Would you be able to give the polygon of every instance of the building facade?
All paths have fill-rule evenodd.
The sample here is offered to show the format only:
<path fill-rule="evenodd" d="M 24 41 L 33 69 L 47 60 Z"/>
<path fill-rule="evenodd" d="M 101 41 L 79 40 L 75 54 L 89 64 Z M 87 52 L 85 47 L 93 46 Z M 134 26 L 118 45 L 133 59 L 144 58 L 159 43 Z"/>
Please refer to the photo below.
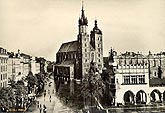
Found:
<path fill-rule="evenodd" d="M 131 52 L 128 52 L 118 55 L 117 54 L 113 56 L 114 60 L 113 69 L 115 72 L 115 93 L 114 104 L 119 105 L 119 104 L 128 105 L 133 104 L 131 105 L 144 104 L 151 104 L 157 102 L 164 102 L 165 100 L 165 84 L 164 80 L 165 80 L 164 74 L 165 68 L 164 62 L 165 58 L 165 53 L 163 52 L 156 54 L 151 54 L 151 52 L 150 51 L 148 55 L 143 55 L 138 52 L 138 53 Z"/>
<path fill-rule="evenodd" d="M 89 70 L 90 64 L 90 62 L 94 62 L 98 68 L 100 72 L 102 72 L 103 62 L 103 48 L 102 31 L 98 28 L 97 24 L 97 20 L 95 20 L 94 28 L 93 29 L 90 33 L 90 34 L 86 31 L 88 31 L 88 21 L 86 16 L 85 15 L 84 9 L 82 5 L 81 16 L 78 21 L 78 31 L 77 40 L 65 43 L 62 44 L 59 50 L 56 54 L 56 59 L 55 72 L 55 76 L 57 77 L 61 77 L 65 79 L 79 79 L 79 80 L 83 79 L 83 76 L 87 74 Z"/>
<path fill-rule="evenodd" d="M 8 68 L 7 70 L 8 55 L 6 49 L 2 48 L 0 48 L 0 88 L 5 87 L 9 86 L 8 85 L 8 70 L 7 72 Z"/>

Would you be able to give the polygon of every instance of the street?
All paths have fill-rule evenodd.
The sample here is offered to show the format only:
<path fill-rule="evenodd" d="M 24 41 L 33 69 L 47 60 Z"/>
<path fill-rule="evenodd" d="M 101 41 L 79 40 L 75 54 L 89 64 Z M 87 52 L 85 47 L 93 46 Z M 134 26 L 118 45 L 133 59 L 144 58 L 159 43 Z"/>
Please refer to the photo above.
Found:
<path fill-rule="evenodd" d="M 40 107 L 39 108 L 38 104 L 33 105 L 24 113 L 40 113 L 44 113 L 43 108 L 44 104 L 46 106 L 47 110 L 45 113 L 70 113 L 73 111 L 67 107 L 63 105 L 57 97 L 56 95 L 54 82 L 53 77 L 51 78 L 49 78 L 47 82 L 47 84 L 46 84 L 44 89 L 46 90 L 45 96 L 44 98 L 44 93 L 41 95 L 43 96 L 37 97 L 36 101 L 38 101 L 40 106 L 40 103 L 42 107 L 42 108 L 41 112 L 40 111 Z M 50 86 L 49 85 L 50 82 L 52 82 Z"/>

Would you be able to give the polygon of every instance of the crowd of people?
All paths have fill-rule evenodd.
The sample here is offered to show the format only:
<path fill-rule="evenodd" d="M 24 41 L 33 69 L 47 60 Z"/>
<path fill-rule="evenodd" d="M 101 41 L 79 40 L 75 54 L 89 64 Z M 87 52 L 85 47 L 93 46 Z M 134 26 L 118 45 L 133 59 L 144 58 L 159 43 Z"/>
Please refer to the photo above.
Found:
<path fill-rule="evenodd" d="M 47 108 L 45 104 L 43 104 L 43 105 L 39 103 L 39 100 L 37 103 L 38 108 L 40 112 L 41 113 L 46 113 L 47 112 Z M 51 96 L 50 89 L 47 90 L 44 90 L 44 94 L 43 92 L 44 96 L 44 100 L 45 102 L 45 98 L 48 92 L 49 98 L 50 103 L 51 101 Z M 54 95 L 55 92 L 53 88 L 52 92 Z M 51 85 L 51 81 L 48 86 L 50 87 Z"/>

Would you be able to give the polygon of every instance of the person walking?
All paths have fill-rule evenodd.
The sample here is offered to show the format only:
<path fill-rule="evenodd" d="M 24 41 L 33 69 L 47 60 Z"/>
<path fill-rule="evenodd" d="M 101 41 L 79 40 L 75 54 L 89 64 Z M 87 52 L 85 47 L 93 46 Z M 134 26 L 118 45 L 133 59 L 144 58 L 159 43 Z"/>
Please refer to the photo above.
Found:
<path fill-rule="evenodd" d="M 50 101 L 51 103 L 51 94 L 49 99 Z"/>
<path fill-rule="evenodd" d="M 39 101 L 37 101 L 37 106 L 39 109 Z"/>
<path fill-rule="evenodd" d="M 48 94 L 50 94 L 50 90 L 48 88 Z"/>
<path fill-rule="evenodd" d="M 44 104 L 43 113 L 46 113 L 47 109 L 47 108 Z"/>
<path fill-rule="evenodd" d="M 40 113 L 42 112 L 42 105 L 40 104 L 39 110 L 40 108 Z"/>

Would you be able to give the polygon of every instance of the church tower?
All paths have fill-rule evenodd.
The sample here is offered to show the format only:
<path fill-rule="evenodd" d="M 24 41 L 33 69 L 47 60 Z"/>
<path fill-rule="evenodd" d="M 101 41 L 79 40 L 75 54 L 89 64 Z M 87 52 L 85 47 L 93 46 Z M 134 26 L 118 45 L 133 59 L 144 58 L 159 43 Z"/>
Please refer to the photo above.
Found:
<path fill-rule="evenodd" d="M 78 78 L 76 79 L 80 79 L 84 78 L 83 76 L 87 73 L 88 73 L 89 68 L 90 64 L 90 43 L 89 34 L 87 33 L 88 23 L 87 17 L 85 17 L 85 14 L 83 5 L 82 4 L 81 17 L 79 18 L 78 25 L 79 23 L 78 28 L 78 59 L 77 68 L 80 68 L 76 70 L 78 70 L 77 75 Z"/>
<path fill-rule="evenodd" d="M 98 20 L 95 20 L 94 25 L 94 27 L 92 31 L 91 30 L 90 39 L 90 43 L 93 48 L 94 48 L 95 52 L 93 60 L 95 60 L 92 62 L 96 62 L 95 63 L 98 68 L 100 73 L 102 73 L 103 63 L 103 46 L 102 35 L 102 31 L 98 28 L 97 21 Z"/>

